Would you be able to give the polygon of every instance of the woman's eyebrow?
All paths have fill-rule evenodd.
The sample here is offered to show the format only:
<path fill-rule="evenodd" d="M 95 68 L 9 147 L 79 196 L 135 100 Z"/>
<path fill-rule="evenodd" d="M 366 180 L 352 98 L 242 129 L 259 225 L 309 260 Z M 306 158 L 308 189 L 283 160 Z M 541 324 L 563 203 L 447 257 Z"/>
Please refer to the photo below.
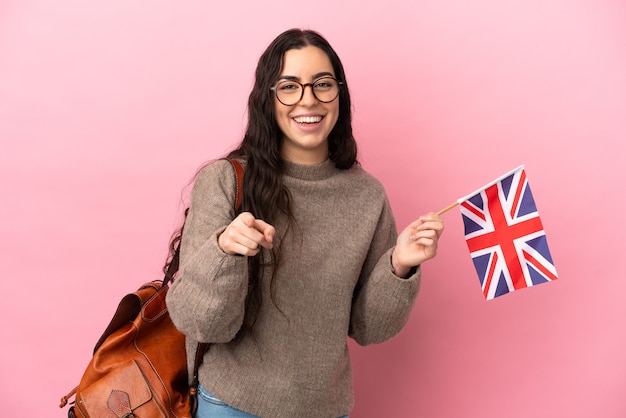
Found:
<path fill-rule="evenodd" d="M 326 72 L 321 72 L 317 73 L 312 76 L 312 80 L 316 80 L 322 77 L 334 77 L 334 75 L 330 72 L 328 72 L 324 71 Z M 293 80 L 300 81 L 302 80 L 298 77 L 289 75 L 284 75 L 280 76 L 279 80 Z"/>
<path fill-rule="evenodd" d="M 313 80 L 323 77 L 327 76 L 334 77 L 334 75 L 330 72 L 321 72 L 314 75 L 313 76 Z"/>

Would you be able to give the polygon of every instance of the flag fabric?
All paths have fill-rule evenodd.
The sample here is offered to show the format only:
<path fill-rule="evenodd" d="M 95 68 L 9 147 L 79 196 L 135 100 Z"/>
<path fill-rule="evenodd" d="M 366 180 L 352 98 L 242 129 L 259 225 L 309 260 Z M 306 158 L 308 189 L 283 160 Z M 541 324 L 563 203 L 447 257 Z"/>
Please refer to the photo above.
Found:
<path fill-rule="evenodd" d="M 546 235 L 529 185 L 524 166 L 520 166 L 470 195 L 458 200 L 465 229 L 465 238 L 486 299 L 489 300 L 516 290 L 555 280 L 557 279 L 557 273 L 547 245 Z"/>

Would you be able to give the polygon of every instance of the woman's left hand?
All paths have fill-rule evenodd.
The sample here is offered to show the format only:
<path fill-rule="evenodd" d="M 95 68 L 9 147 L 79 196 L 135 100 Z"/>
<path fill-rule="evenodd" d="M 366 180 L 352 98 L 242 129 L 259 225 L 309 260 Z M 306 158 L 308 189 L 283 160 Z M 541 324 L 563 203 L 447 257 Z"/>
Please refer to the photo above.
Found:
<path fill-rule="evenodd" d="M 415 221 L 408 225 L 398 236 L 395 248 L 392 255 L 392 264 L 395 274 L 400 277 L 406 277 L 412 268 L 421 264 L 426 261 L 435 257 L 437 252 L 438 241 L 444 229 L 443 220 L 441 216 L 432 212 L 425 215 L 421 216 Z"/>

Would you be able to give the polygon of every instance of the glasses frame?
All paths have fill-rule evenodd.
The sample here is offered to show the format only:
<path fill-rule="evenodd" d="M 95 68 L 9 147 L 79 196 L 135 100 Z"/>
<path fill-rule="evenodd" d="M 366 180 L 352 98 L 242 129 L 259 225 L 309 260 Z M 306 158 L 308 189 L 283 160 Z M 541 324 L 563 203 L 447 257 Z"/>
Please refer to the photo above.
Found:
<path fill-rule="evenodd" d="M 337 99 L 340 93 L 341 87 L 344 83 L 331 76 L 323 76 L 310 83 L 300 83 L 299 81 L 292 79 L 287 79 L 279 81 L 277 85 L 270 87 L 270 90 L 273 91 L 276 98 L 280 103 L 286 106 L 294 106 L 300 102 L 303 98 L 306 87 L 310 85 L 312 93 L 316 100 L 322 103 L 330 103 Z M 291 82 L 295 82 L 301 86 L 301 95 L 299 99 L 292 104 L 287 104 L 282 101 L 278 96 L 278 85 L 286 81 Z M 338 89 L 337 95 L 331 100 L 327 101 L 322 100 L 318 98 L 315 92 L 314 85 L 320 81 L 325 79 L 332 79 L 337 83 Z"/>

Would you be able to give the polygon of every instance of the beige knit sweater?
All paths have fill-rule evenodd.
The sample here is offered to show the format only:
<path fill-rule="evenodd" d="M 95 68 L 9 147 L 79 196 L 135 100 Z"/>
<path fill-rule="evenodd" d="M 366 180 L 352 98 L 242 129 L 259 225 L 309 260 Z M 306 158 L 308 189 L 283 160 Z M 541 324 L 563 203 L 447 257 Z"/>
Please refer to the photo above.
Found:
<path fill-rule="evenodd" d="M 269 297 L 269 275 L 263 279 L 263 303 L 251 335 L 247 333 L 232 341 L 242 325 L 247 285 L 247 265 L 245 257 L 225 254 L 217 245 L 217 237 L 232 220 L 235 182 L 231 166 L 227 161 L 219 160 L 203 168 L 193 188 L 191 206 L 182 242 L 180 273 L 166 297 L 173 323 L 187 336 L 188 360 L 192 360 L 197 341 L 214 343 L 205 356 L 200 372 L 200 383 L 223 401 L 232 406 L 258 416 L 271 418 L 320 417 L 336 418 L 349 413 L 353 406 L 351 367 L 347 343 L 348 335 L 363 345 L 382 342 L 396 335 L 406 323 L 419 289 L 420 271 L 407 279 L 398 278 L 392 273 L 390 257 L 397 233 L 391 210 L 382 185 L 358 165 L 348 170 L 338 170 L 330 160 L 316 167 L 288 163 L 284 180 L 292 195 L 292 207 L 297 225 L 283 240 L 283 262 L 276 276 L 275 298 L 279 311 Z M 285 225 L 276 224 L 277 237 Z"/>

